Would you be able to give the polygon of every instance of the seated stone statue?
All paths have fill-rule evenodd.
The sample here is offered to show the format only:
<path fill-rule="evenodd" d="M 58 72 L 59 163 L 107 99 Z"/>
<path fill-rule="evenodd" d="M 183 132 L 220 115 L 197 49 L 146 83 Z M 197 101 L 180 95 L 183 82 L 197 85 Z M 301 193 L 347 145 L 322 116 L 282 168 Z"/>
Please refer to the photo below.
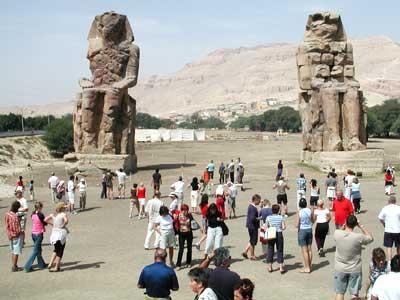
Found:
<path fill-rule="evenodd" d="M 135 106 L 135 100 L 129 96 L 128 89 L 136 85 L 138 76 L 140 51 L 138 47 L 132 43 L 134 39 L 132 30 L 126 16 L 111 12 L 107 12 L 96 17 L 91 26 L 88 38 L 89 46 L 87 57 L 90 62 L 90 68 L 92 75 L 92 79 L 83 78 L 79 81 L 82 91 L 78 95 L 74 113 L 74 140 L 75 152 L 80 153 L 103 154 L 134 154 Z"/>
<path fill-rule="evenodd" d="M 303 150 L 316 151 L 343 151 L 360 150 L 366 148 L 366 113 L 364 107 L 363 98 L 358 81 L 354 78 L 353 51 L 351 43 L 347 39 L 340 16 L 333 13 L 316 13 L 309 16 L 303 41 L 297 51 L 297 61 L 299 84 L 301 90 L 299 97 L 299 110 L 301 115 L 303 132 Z"/>

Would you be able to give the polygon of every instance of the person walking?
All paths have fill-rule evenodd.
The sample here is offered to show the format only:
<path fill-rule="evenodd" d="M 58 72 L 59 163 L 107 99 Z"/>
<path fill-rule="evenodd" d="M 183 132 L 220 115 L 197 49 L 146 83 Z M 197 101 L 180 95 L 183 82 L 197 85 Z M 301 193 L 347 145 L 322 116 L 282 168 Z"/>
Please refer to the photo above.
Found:
<path fill-rule="evenodd" d="M 388 169 L 385 174 L 384 177 L 385 195 L 391 195 L 393 192 L 394 181 L 394 177 L 391 171 L 391 170 Z"/>
<path fill-rule="evenodd" d="M 305 198 L 306 198 L 306 191 L 307 181 L 305 178 L 304 173 L 300 173 L 299 177 L 296 180 L 296 187 L 297 205 L 297 209 L 299 209 L 299 203 L 300 199 Z"/>
<path fill-rule="evenodd" d="M 16 272 L 22 270 L 22 269 L 18 267 L 18 257 L 22 254 L 23 242 L 23 237 L 19 219 L 17 213 L 21 205 L 18 201 L 15 201 L 11 204 L 10 211 L 5 214 L 5 218 L 4 220 L 6 232 L 9 241 L 11 254 L 12 266 L 11 271 Z"/>
<path fill-rule="evenodd" d="M 367 294 L 365 298 L 369 300 L 371 299 L 371 291 L 377 279 L 382 275 L 389 273 L 390 269 L 390 260 L 389 263 L 386 259 L 385 251 L 382 248 L 378 247 L 379 248 L 374 248 L 372 252 L 372 259 L 369 266 L 369 273 L 368 282 L 366 288 L 366 294 Z"/>
<path fill-rule="evenodd" d="M 177 195 L 178 208 L 179 210 L 182 204 L 183 204 L 184 198 L 184 192 L 185 184 L 183 180 L 182 176 L 179 176 L 177 181 L 170 186 L 171 190 Z"/>
<path fill-rule="evenodd" d="M 48 180 L 48 186 L 51 192 L 51 198 L 53 203 L 56 203 L 57 195 L 57 186 L 59 182 L 59 180 L 57 176 L 56 177 L 54 172 L 52 172 L 51 175 Z"/>
<path fill-rule="evenodd" d="M 354 211 L 353 206 L 351 202 L 346 198 L 343 196 L 343 192 L 341 190 L 337 190 L 337 195 L 333 202 L 332 209 L 334 213 L 334 217 L 336 229 L 338 229 L 345 225 L 347 217 L 355 212 Z"/>
<path fill-rule="evenodd" d="M 205 255 L 207 256 L 211 254 L 214 250 L 219 248 L 223 246 L 223 237 L 222 224 L 223 220 L 222 215 L 215 203 L 211 203 L 208 208 L 206 217 L 207 221 L 207 236 L 205 250 Z"/>
<path fill-rule="evenodd" d="M 224 184 L 225 182 L 225 170 L 226 168 L 223 162 L 222 161 L 219 167 L 219 184 Z"/>
<path fill-rule="evenodd" d="M 160 191 L 160 187 L 162 183 L 162 179 L 161 172 L 160 174 L 158 167 L 153 174 L 152 177 L 152 183 L 154 191 L 154 192 L 159 191 Z"/>
<path fill-rule="evenodd" d="M 137 286 L 141 289 L 145 289 L 146 290 L 144 299 L 146 300 L 158 299 L 162 300 L 173 299 L 170 297 L 171 291 L 179 291 L 179 285 L 177 277 L 175 272 L 173 269 L 166 265 L 166 260 L 167 254 L 164 249 L 156 249 L 154 255 L 154 263 L 143 268 L 140 274 Z"/>
<path fill-rule="evenodd" d="M 307 200 L 303 197 L 299 202 L 299 206 L 300 208 L 297 214 L 296 228 L 298 228 L 298 244 L 301 248 L 301 252 L 303 257 L 304 267 L 301 273 L 311 273 L 312 269 L 312 241 L 313 237 L 312 232 L 312 225 L 314 221 L 313 211 L 307 207 Z"/>
<path fill-rule="evenodd" d="M 277 257 L 277 261 L 279 265 L 280 273 L 284 274 L 286 271 L 284 267 L 284 241 L 283 232 L 286 228 L 286 221 L 284 217 L 280 213 L 280 207 L 277 203 L 272 206 L 272 215 L 268 216 L 264 225 L 264 230 L 267 231 L 269 227 L 274 227 L 276 230 L 276 238 L 268 241 L 267 248 L 267 254 L 268 272 L 273 272 L 272 263 L 273 265 L 274 251 L 276 245 Z"/>
<path fill-rule="evenodd" d="M 256 194 L 252 196 L 251 202 L 248 207 L 247 211 L 246 226 L 248 230 L 249 238 L 249 242 L 246 247 L 242 255 L 245 259 L 256 260 L 255 251 L 255 246 L 257 245 L 258 237 L 258 231 L 260 226 L 259 221 L 259 214 L 257 206 L 261 203 L 261 199 L 260 195 Z"/>
<path fill-rule="evenodd" d="M 362 284 L 362 268 L 361 253 L 364 245 L 366 245 L 372 242 L 373 238 L 369 231 L 362 225 L 358 223 L 356 216 L 350 214 L 346 219 L 346 225 L 344 229 L 337 229 L 334 233 L 334 238 L 336 246 L 335 259 L 335 265 L 334 284 L 336 296 L 335 300 L 343 300 L 347 290 L 349 290 L 352 298 L 358 299 Z M 361 233 L 354 232 L 356 227 L 360 229 Z"/>
<path fill-rule="evenodd" d="M 31 180 L 28 185 L 28 188 L 30 196 L 30 201 L 34 201 L 35 199 L 35 195 L 34 180 Z"/>
<path fill-rule="evenodd" d="M 209 164 L 207 166 L 207 171 L 209 175 L 209 177 L 212 181 L 214 177 L 215 165 L 212 159 Z"/>
<path fill-rule="evenodd" d="M 156 219 L 153 225 L 153 229 L 158 233 L 160 237 L 159 248 L 164 249 L 168 249 L 169 262 L 171 267 L 174 268 L 173 257 L 174 248 L 175 240 L 175 235 L 172 216 L 169 213 L 169 209 L 165 206 L 161 206 L 159 210 L 159 215 Z"/>
<path fill-rule="evenodd" d="M 116 172 L 118 183 L 118 199 L 125 199 L 126 195 L 126 183 L 127 175 L 121 167 L 118 171 L 117 169 Z"/>
<path fill-rule="evenodd" d="M 317 247 L 318 253 L 320 257 L 324 256 L 324 249 L 325 241 L 326 237 L 329 232 L 329 223 L 331 219 L 331 215 L 329 209 L 325 208 L 324 207 L 324 201 L 321 199 L 317 201 L 317 207 L 314 209 L 313 214 L 313 220 L 315 224 L 316 222 L 315 234 L 314 234 Z"/>
<path fill-rule="evenodd" d="M 326 196 L 329 201 L 330 201 L 330 206 L 328 207 L 332 208 L 333 202 L 333 201 L 336 197 L 337 183 L 336 176 L 333 175 L 332 172 L 330 172 L 325 182 L 326 190 Z"/>
<path fill-rule="evenodd" d="M 191 188 L 191 193 L 190 195 L 191 199 L 191 203 L 192 213 L 197 213 L 198 200 L 199 196 L 200 185 L 199 184 L 198 179 L 197 177 L 193 177 L 192 181 L 188 187 Z"/>
<path fill-rule="evenodd" d="M 21 190 L 17 190 L 15 194 L 16 194 L 16 200 L 20 203 L 20 207 L 18 210 L 17 215 L 19 219 L 20 223 L 23 246 L 25 245 L 25 235 L 27 218 L 27 214 L 29 209 L 27 200 L 23 197 L 23 191 Z"/>
<path fill-rule="evenodd" d="M 66 189 L 65 187 L 65 183 L 62 179 L 58 184 L 56 189 L 57 191 L 57 196 L 56 196 L 59 202 L 62 202 L 64 205 L 68 203 L 67 202 L 65 198 Z"/>
<path fill-rule="evenodd" d="M 50 236 L 50 243 L 54 246 L 54 250 L 48 266 L 48 269 L 53 272 L 59 272 L 62 258 L 63 257 L 67 238 L 68 230 L 66 226 L 69 221 L 65 212 L 65 203 L 58 203 L 55 210 L 55 213 L 48 216 L 43 221 L 53 226 L 51 235 Z"/>
<path fill-rule="evenodd" d="M 228 205 L 229 215 L 229 219 L 234 218 L 236 218 L 236 211 L 235 213 L 236 207 L 236 198 L 238 193 L 237 188 L 235 184 L 229 181 L 227 184 L 228 189 L 227 190 Z M 232 216 L 233 213 L 233 218 Z"/>
<path fill-rule="evenodd" d="M 355 175 L 353 171 L 351 170 L 347 170 L 346 177 L 345 175 L 344 182 L 345 190 L 344 194 L 345 198 L 350 199 L 351 195 L 351 189 L 353 181 L 355 177 Z"/>
<path fill-rule="evenodd" d="M 215 200 L 215 204 L 216 204 L 218 209 L 221 213 L 222 219 L 224 220 L 226 219 L 225 206 L 225 191 L 223 186 L 221 185 L 219 185 L 216 190 L 215 193 L 216 198 Z"/>
<path fill-rule="evenodd" d="M 75 207 L 74 208 L 75 198 L 75 190 L 74 177 L 72 174 L 69 178 L 69 181 L 67 182 L 67 186 L 68 202 L 69 212 L 73 214 L 76 214 Z"/>
<path fill-rule="evenodd" d="M 241 190 L 242 191 L 244 191 L 243 181 L 244 175 L 245 170 L 243 164 L 240 160 L 240 158 L 238 158 L 238 165 L 236 170 L 237 172 L 237 183 L 240 184 Z"/>
<path fill-rule="evenodd" d="M 317 183 L 317 180 L 315 179 L 311 179 L 310 182 L 310 206 L 315 208 L 317 206 L 317 202 L 319 199 L 320 193 L 320 189 Z"/>
<path fill-rule="evenodd" d="M 109 170 L 106 174 L 105 178 L 106 186 L 106 193 L 107 197 L 109 200 L 113 200 L 114 199 L 113 188 L 113 175 Z"/>
<path fill-rule="evenodd" d="M 227 183 L 230 179 L 230 172 L 229 165 L 231 164 L 227 163 L 226 162 L 224 175 L 225 179 L 224 177 L 224 183 Z"/>
<path fill-rule="evenodd" d="M 106 173 L 103 173 L 101 183 L 101 193 L 100 198 L 102 199 L 106 199 L 107 197 L 107 190 L 106 177 Z"/>
<path fill-rule="evenodd" d="M 133 210 L 135 206 L 136 208 L 138 213 L 138 217 L 140 212 L 139 201 L 137 195 L 137 189 L 138 185 L 135 183 L 134 182 L 133 186 L 130 191 L 130 207 L 129 218 L 132 218 L 133 216 Z"/>
<path fill-rule="evenodd" d="M 146 206 L 145 210 L 148 216 L 148 223 L 147 232 L 144 244 L 144 248 L 145 250 L 149 250 L 150 241 L 153 234 L 155 231 L 156 235 L 154 244 L 154 248 L 158 248 L 159 246 L 160 239 L 159 232 L 155 230 L 155 224 L 157 220 L 160 215 L 160 208 L 164 205 L 162 201 L 160 200 L 161 194 L 159 191 L 156 191 L 153 199 L 149 200 Z M 140 202 L 140 197 L 139 200 Z"/>
<path fill-rule="evenodd" d="M 200 210 L 201 214 L 201 226 L 200 230 L 202 235 L 201 236 L 201 237 L 195 245 L 196 249 L 199 250 L 200 250 L 201 243 L 205 241 L 207 237 L 207 217 L 208 205 L 209 197 L 207 194 L 203 194 L 201 198 L 201 201 L 199 205 Z"/>
<path fill-rule="evenodd" d="M 235 164 L 233 160 L 234 159 L 232 159 L 228 166 L 230 181 L 234 183 L 235 181 L 235 176 L 234 178 L 235 170 Z"/>
<path fill-rule="evenodd" d="M 140 208 L 140 209 L 138 217 L 139 220 L 143 218 L 145 218 L 146 214 L 145 212 L 146 200 L 146 189 L 143 182 L 142 181 L 139 185 L 139 187 L 137 190 L 137 197 L 139 202 Z"/>
<path fill-rule="evenodd" d="M 353 204 L 354 210 L 357 213 L 355 214 L 360 214 L 361 212 L 361 208 L 360 203 L 362 198 L 361 196 L 359 179 L 356 177 L 354 177 L 351 186 L 351 199 Z"/>
<path fill-rule="evenodd" d="M 378 218 L 384 227 L 384 232 L 383 245 L 386 249 L 387 254 L 387 258 L 390 260 L 392 257 L 392 248 L 393 246 L 397 248 L 397 254 L 400 254 L 400 206 L 396 202 L 396 197 L 393 195 L 391 195 L 388 200 L 388 204 L 384 207 L 383 207 L 378 216 Z"/>
<path fill-rule="evenodd" d="M 192 290 L 196 295 L 195 300 L 218 300 L 218 298 L 214 291 L 210 288 L 208 286 L 208 282 L 209 276 L 208 272 L 204 269 L 197 267 L 192 269 L 191 269 L 188 274 L 190 281 L 189 285 Z"/>
<path fill-rule="evenodd" d="M 87 190 L 87 184 L 84 178 L 81 178 L 79 183 L 78 185 L 79 199 L 80 211 L 82 211 L 86 209 Z"/>
<path fill-rule="evenodd" d="M 282 161 L 283 160 L 279 160 L 277 166 L 277 170 L 276 181 L 279 181 L 280 178 L 283 177 L 283 166 L 284 168 Z"/>
<path fill-rule="evenodd" d="M 277 189 L 277 198 L 276 196 L 277 202 L 281 208 L 281 210 L 280 210 L 283 215 L 287 216 L 288 210 L 287 204 L 288 202 L 287 193 L 286 191 L 290 189 L 290 188 L 284 178 L 284 177 L 281 176 L 277 182 L 273 185 L 273 189 Z"/>
<path fill-rule="evenodd" d="M 45 226 L 48 224 L 44 221 L 45 217 L 42 212 L 43 206 L 42 202 L 36 202 L 34 206 L 35 209 L 31 216 L 32 222 L 32 227 L 31 234 L 34 245 L 33 246 L 33 250 L 30 256 L 25 264 L 24 268 L 27 273 L 33 270 L 32 265 L 36 258 L 37 260 L 39 269 L 46 269 L 46 264 L 42 256 L 42 245 L 43 237 L 45 230 Z"/>
<path fill-rule="evenodd" d="M 20 190 L 23 192 L 25 191 L 25 185 L 23 181 L 23 176 L 19 176 L 19 177 L 16 183 L 15 190 L 15 191 Z"/>
<path fill-rule="evenodd" d="M 176 266 L 181 268 L 182 264 L 182 259 L 185 245 L 185 241 L 187 246 L 186 267 L 190 268 L 192 260 L 192 250 L 193 234 L 191 224 L 193 220 L 193 216 L 189 213 L 189 209 L 188 205 L 184 204 L 181 206 L 181 210 L 178 216 L 178 232 L 179 248 Z"/>

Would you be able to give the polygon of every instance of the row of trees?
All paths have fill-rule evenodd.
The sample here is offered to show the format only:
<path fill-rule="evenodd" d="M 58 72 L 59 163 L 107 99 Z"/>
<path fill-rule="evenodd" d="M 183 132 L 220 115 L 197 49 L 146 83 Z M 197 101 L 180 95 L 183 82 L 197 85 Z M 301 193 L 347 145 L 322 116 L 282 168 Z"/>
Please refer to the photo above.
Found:
<path fill-rule="evenodd" d="M 44 130 L 51 122 L 55 120 L 55 117 L 51 115 L 47 116 L 25 117 L 21 115 L 11 113 L 7 115 L 0 115 L 0 132 L 13 131 L 19 131 L 26 130 L 24 131 L 39 130 Z"/>
<path fill-rule="evenodd" d="M 259 115 L 255 115 L 248 117 L 240 117 L 236 120 L 231 123 L 230 127 L 235 129 L 248 127 L 251 131 L 275 131 L 280 128 L 285 131 L 292 132 L 300 132 L 301 128 L 301 121 L 299 113 L 291 107 L 285 106 L 275 110 L 269 110 Z"/>
<path fill-rule="evenodd" d="M 367 130 L 368 136 L 383 137 L 388 137 L 392 136 L 396 137 L 400 136 L 400 99 L 392 99 L 386 101 L 382 104 L 373 106 L 368 109 L 368 117 Z"/>

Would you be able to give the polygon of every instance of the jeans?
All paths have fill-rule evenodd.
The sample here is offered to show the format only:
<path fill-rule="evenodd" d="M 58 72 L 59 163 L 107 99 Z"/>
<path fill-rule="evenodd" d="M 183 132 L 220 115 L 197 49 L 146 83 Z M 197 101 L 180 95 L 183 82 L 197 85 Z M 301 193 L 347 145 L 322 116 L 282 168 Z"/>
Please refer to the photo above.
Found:
<path fill-rule="evenodd" d="M 188 231 L 190 232 L 180 232 L 179 235 L 179 251 L 178 253 L 177 264 L 175 264 L 179 267 L 181 266 L 182 258 L 184 250 L 185 240 L 187 244 L 187 249 L 186 264 L 190 266 L 192 259 L 192 247 L 193 235 L 192 231 Z"/>
<path fill-rule="evenodd" d="M 219 248 L 223 246 L 223 235 L 222 228 L 219 226 L 214 228 L 208 227 L 207 232 L 207 236 L 205 250 L 205 254 L 211 254 L 214 250 Z"/>
<path fill-rule="evenodd" d="M 268 241 L 267 257 L 267 261 L 268 263 L 272 263 L 273 261 L 275 244 L 276 244 L 277 256 L 277 262 L 281 264 L 284 260 L 283 255 L 284 245 L 284 241 L 282 232 L 277 232 L 276 235 L 276 239 Z"/>
<path fill-rule="evenodd" d="M 219 173 L 219 182 L 220 184 L 224 184 L 225 182 L 225 177 L 224 173 Z"/>
<path fill-rule="evenodd" d="M 144 245 L 144 248 L 149 248 L 150 240 L 154 232 L 156 233 L 156 236 L 154 244 L 154 248 L 158 248 L 159 247 L 160 237 L 159 233 L 154 231 L 153 226 L 154 222 L 149 221 L 148 225 L 147 232 Z"/>
<path fill-rule="evenodd" d="M 25 270 L 30 270 L 35 259 L 37 259 L 39 269 L 40 268 L 45 268 L 46 266 L 42 256 L 42 248 L 43 234 L 32 234 L 32 239 L 34 243 L 33 251 L 26 263 L 24 267 Z"/>
<path fill-rule="evenodd" d="M 360 204 L 361 198 L 354 198 L 356 199 L 352 199 L 353 204 L 354 208 L 355 211 L 358 212 L 360 211 Z"/>

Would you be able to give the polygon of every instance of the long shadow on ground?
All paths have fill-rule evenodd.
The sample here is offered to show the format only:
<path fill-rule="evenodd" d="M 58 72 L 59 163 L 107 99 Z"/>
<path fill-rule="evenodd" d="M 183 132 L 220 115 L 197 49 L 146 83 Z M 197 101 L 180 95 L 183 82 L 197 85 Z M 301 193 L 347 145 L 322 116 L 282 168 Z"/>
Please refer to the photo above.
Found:
<path fill-rule="evenodd" d="M 100 261 L 102 262 L 98 262 L 83 264 L 75 264 L 70 267 L 64 268 L 62 269 L 65 271 L 77 270 L 81 270 L 95 268 L 100 268 L 102 263 L 103 265 L 105 262 Z M 63 264 L 64 267 L 67 264 Z"/>
<path fill-rule="evenodd" d="M 173 169 L 177 169 L 182 167 L 186 168 L 187 167 L 192 167 L 196 166 L 196 164 L 182 163 L 173 163 L 169 164 L 156 164 L 152 165 L 140 166 L 136 169 L 139 171 L 152 170 L 158 169 L 163 170 Z"/>

